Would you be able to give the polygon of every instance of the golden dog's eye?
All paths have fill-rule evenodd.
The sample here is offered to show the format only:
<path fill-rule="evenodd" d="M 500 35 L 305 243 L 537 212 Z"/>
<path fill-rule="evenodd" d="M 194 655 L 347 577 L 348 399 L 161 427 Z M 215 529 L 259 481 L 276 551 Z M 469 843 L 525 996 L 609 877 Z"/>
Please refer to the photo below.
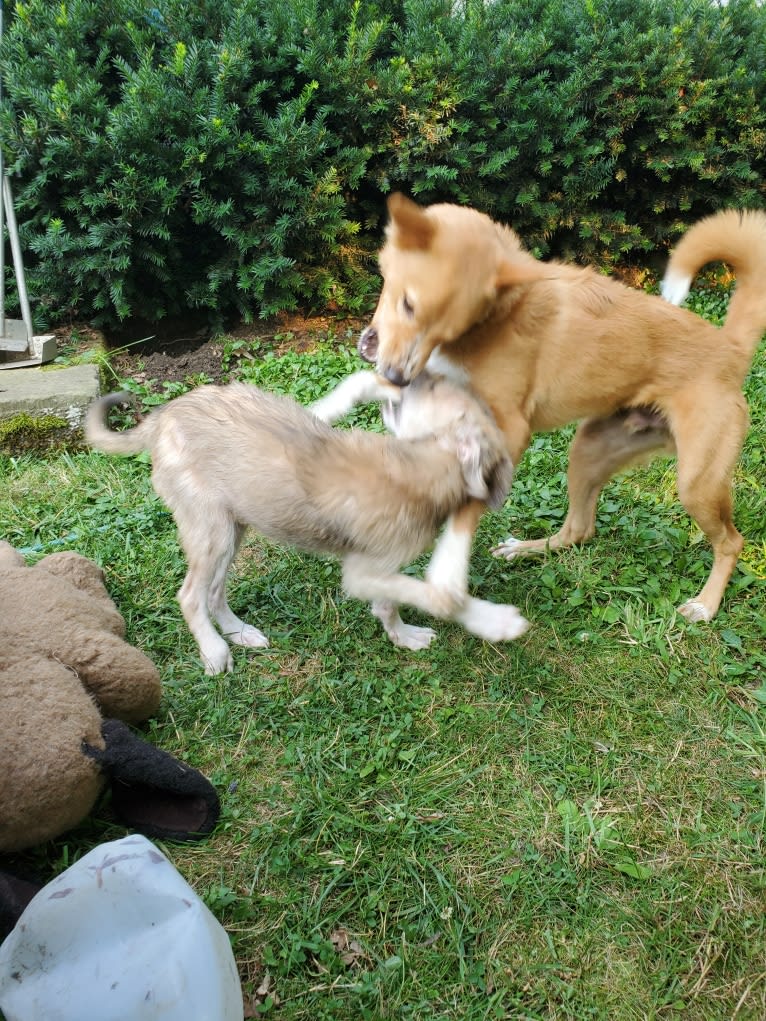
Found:
<path fill-rule="evenodd" d="M 402 307 L 403 311 L 407 318 L 412 318 L 414 315 L 414 307 L 407 295 L 404 295 L 402 299 Z"/>

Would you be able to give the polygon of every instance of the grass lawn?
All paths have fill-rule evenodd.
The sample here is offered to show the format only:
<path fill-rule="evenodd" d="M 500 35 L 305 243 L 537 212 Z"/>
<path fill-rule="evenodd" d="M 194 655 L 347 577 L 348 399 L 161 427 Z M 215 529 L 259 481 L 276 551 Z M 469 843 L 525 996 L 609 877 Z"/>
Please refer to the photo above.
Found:
<path fill-rule="evenodd" d="M 342 595 L 337 564 L 248 538 L 231 577 L 232 608 L 269 634 L 270 650 L 234 650 L 235 671 L 219 678 L 205 677 L 174 597 L 185 572 L 172 520 L 152 492 L 147 461 L 87 453 L 0 460 L 0 508 L 4 537 L 35 559 L 54 549 L 74 549 L 105 566 L 108 587 L 128 622 L 128 637 L 156 660 L 165 684 L 162 712 L 147 727 L 149 739 L 206 772 L 220 791 L 223 811 L 215 836 L 195 846 L 163 845 L 163 849 L 230 932 L 250 1015 L 305 1021 L 357 1019 L 762 1019 L 766 1016 L 766 453 L 766 344 L 746 384 L 753 424 L 736 475 L 736 520 L 748 543 L 719 615 L 709 624 L 688 624 L 673 608 L 699 590 L 712 562 L 709 547 L 677 503 L 673 462 L 663 460 L 613 481 L 601 499 L 598 538 L 582 548 L 511 563 L 494 560 L 487 550 L 508 533 L 533 537 L 555 530 L 564 516 L 567 433 L 536 437 L 520 466 L 504 511 L 485 516 L 475 545 L 471 588 L 483 597 L 517 604 L 534 625 L 520 641 L 493 647 L 444 622 L 430 650 L 413 654 L 393 647 L 365 606 Z M 248 363 L 247 379 L 311 400 L 358 363 L 347 342 L 330 337 L 314 351 Z M 14 859 L 54 874 L 99 842 L 123 835 L 103 804 L 76 831 Z M 725 302 L 718 292 L 696 292 L 692 305 L 714 319 Z"/>

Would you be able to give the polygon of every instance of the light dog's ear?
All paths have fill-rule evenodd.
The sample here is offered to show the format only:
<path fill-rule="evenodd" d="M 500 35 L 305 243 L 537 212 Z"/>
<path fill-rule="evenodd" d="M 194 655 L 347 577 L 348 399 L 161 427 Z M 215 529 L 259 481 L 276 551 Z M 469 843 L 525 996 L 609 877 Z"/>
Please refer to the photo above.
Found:
<path fill-rule="evenodd" d="M 474 422 L 462 421 L 458 426 L 454 435 L 454 448 L 458 455 L 469 495 L 485 502 L 494 512 L 505 503 L 514 480 L 514 464 L 506 451 L 505 445 L 494 441 Z"/>
<path fill-rule="evenodd" d="M 487 481 L 489 492 L 489 496 L 486 502 L 490 509 L 501 509 L 510 491 L 514 475 L 514 466 L 510 458 L 506 455 L 495 462 Z"/>
<path fill-rule="evenodd" d="M 394 245 L 403 250 L 425 251 L 430 247 L 435 231 L 435 225 L 420 206 L 399 192 L 395 192 L 388 197 L 387 204 L 390 220 L 386 230 L 387 236 Z"/>
<path fill-rule="evenodd" d="M 483 456 L 484 451 L 481 431 L 475 423 L 468 421 L 461 421 L 455 428 L 451 443 L 445 442 L 445 446 L 450 445 L 456 454 L 461 467 L 463 476 L 469 495 L 480 500 L 487 501 L 491 495 L 485 476 L 486 467 Z"/>
<path fill-rule="evenodd" d="M 461 421 L 455 430 L 453 448 L 458 458 L 469 495 L 485 502 L 490 509 L 499 509 L 504 503 L 510 490 L 514 474 L 513 463 L 504 450 L 501 454 L 497 444 L 487 441 L 486 435 L 476 423 L 468 421 Z"/>

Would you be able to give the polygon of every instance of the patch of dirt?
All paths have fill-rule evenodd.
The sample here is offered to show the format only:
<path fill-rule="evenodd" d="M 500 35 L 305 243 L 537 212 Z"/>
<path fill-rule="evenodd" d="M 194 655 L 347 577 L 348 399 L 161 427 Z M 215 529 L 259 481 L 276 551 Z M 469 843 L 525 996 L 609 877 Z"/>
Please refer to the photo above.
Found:
<path fill-rule="evenodd" d="M 106 346 L 112 367 L 120 378 L 131 378 L 159 392 L 165 382 L 211 381 L 219 384 L 228 378 L 224 347 L 233 340 L 246 342 L 251 353 L 257 356 L 260 349 L 280 354 L 288 350 L 307 351 L 330 333 L 342 339 L 350 334 L 355 338 L 365 324 L 365 320 L 327 316 L 306 316 L 294 313 L 250 324 L 241 323 L 227 330 L 224 336 L 212 334 L 209 328 L 199 326 L 199 319 L 188 318 L 160 324 L 132 322 L 116 333 L 106 336 Z M 56 331 L 60 349 L 64 348 L 72 335 L 76 334 L 82 347 L 95 346 L 101 336 L 87 326 L 78 325 Z"/>
<path fill-rule="evenodd" d="M 225 374 L 223 340 L 212 338 L 206 332 L 195 335 L 183 336 L 159 336 L 138 342 L 130 346 L 122 347 L 110 354 L 110 364 L 120 378 L 131 378 L 142 384 L 155 383 L 157 387 L 166 382 L 184 382 L 190 379 L 221 382 Z"/>

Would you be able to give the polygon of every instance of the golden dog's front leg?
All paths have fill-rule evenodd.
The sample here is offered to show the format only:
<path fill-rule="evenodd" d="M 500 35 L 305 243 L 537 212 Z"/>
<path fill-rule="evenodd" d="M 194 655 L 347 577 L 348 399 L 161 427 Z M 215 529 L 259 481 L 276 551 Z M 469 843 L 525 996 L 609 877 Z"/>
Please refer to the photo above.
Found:
<path fill-rule="evenodd" d="M 469 563 L 473 537 L 485 507 L 484 502 L 472 500 L 450 517 L 437 544 L 426 572 L 426 580 L 435 590 L 449 594 L 458 607 L 448 616 L 473 634 L 491 642 L 511 640 L 521 636 L 530 625 L 514 606 L 507 604 L 497 604 L 469 596 L 467 590 Z"/>

